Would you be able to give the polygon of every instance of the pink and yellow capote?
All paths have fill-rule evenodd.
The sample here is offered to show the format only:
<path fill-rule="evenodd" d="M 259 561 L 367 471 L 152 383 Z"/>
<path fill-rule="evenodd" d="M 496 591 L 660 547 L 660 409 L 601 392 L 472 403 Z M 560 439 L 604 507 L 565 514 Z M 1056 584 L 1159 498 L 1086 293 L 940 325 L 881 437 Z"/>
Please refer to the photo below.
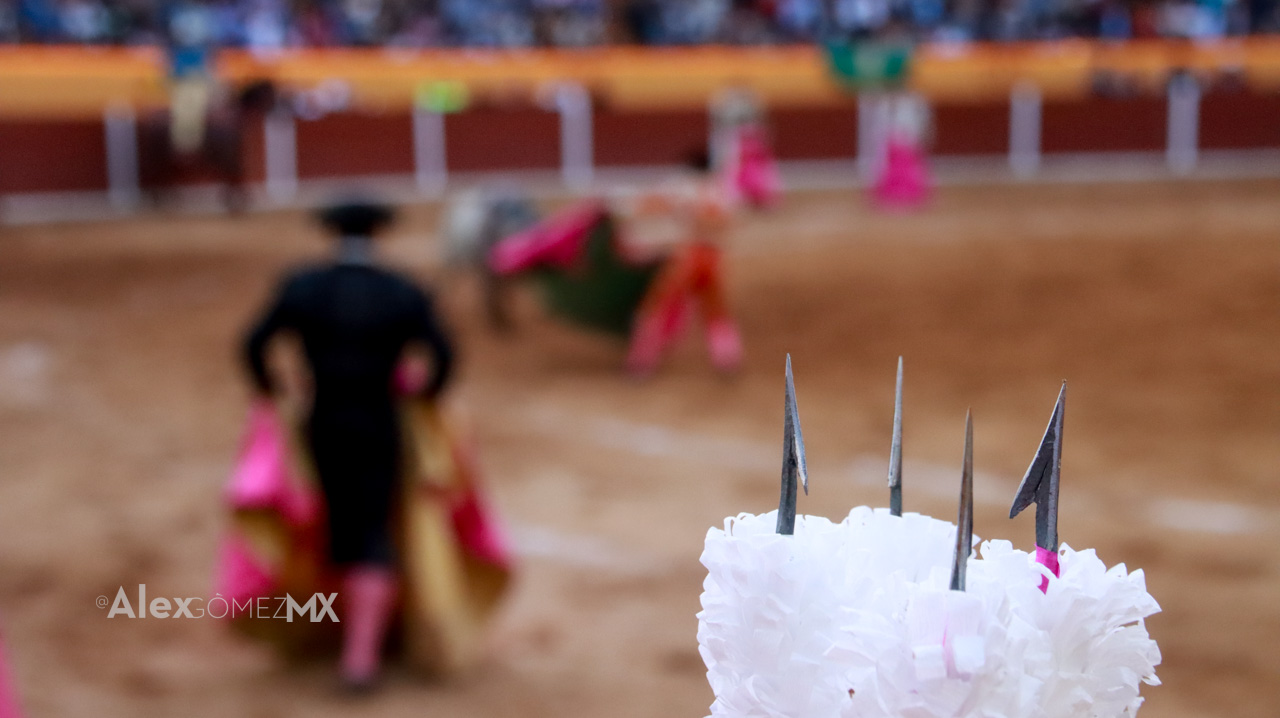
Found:
<path fill-rule="evenodd" d="M 510 583 L 514 566 L 508 545 L 484 492 L 473 447 L 435 402 L 405 398 L 403 406 L 406 465 L 399 519 L 401 600 L 398 644 L 409 664 L 433 674 L 457 672 L 474 664 L 481 658 L 484 633 Z M 219 553 L 214 591 L 234 605 L 288 594 L 303 602 L 315 592 L 337 592 L 340 578 L 326 563 L 323 542 L 324 502 L 296 436 L 277 405 L 263 400 L 252 405 L 241 451 L 224 497 L 233 518 Z M 287 656 L 337 646 L 338 624 L 239 616 L 231 619 L 239 630 L 277 645 Z M 342 616 L 342 595 L 335 605 Z"/>

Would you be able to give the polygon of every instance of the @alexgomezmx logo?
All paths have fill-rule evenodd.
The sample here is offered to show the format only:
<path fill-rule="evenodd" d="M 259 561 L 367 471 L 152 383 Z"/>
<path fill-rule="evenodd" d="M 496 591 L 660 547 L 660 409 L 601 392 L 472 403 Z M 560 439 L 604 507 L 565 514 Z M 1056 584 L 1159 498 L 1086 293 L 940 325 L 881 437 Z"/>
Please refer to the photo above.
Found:
<path fill-rule="evenodd" d="M 110 608 L 106 617 L 149 618 L 162 619 L 211 617 L 217 619 L 238 617 L 280 619 L 290 622 L 296 617 L 307 618 L 314 623 L 328 619 L 336 623 L 340 621 L 332 607 L 338 593 L 315 593 L 304 603 L 300 603 L 291 596 L 250 598 L 243 601 L 228 599 L 218 594 L 208 599 L 201 597 L 155 597 L 147 601 L 147 584 L 138 584 L 135 597 L 131 597 L 123 586 L 119 587 L 113 601 L 103 594 L 96 598 L 95 605 L 101 609 Z"/>

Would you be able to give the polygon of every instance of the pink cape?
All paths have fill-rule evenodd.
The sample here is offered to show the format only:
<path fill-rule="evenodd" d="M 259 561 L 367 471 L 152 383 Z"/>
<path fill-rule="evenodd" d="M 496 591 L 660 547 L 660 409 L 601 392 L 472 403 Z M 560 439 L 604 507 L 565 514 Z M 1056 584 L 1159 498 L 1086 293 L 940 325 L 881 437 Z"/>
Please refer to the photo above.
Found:
<path fill-rule="evenodd" d="M 598 200 L 586 200 L 573 205 L 523 231 L 506 238 L 493 248 L 489 257 L 490 268 L 498 275 L 510 275 L 544 264 L 565 268 L 571 267 L 579 258 L 592 228 L 607 212 L 605 206 Z"/>
<path fill-rule="evenodd" d="M 274 517 L 292 534 L 315 531 L 322 517 L 320 496 L 292 468 L 288 433 L 270 402 L 260 401 L 252 405 L 238 458 L 223 499 L 234 513 Z M 278 586 L 277 568 L 256 550 L 249 532 L 233 532 L 225 540 L 220 550 L 214 590 L 225 599 L 242 602 L 261 596 L 270 596 Z"/>

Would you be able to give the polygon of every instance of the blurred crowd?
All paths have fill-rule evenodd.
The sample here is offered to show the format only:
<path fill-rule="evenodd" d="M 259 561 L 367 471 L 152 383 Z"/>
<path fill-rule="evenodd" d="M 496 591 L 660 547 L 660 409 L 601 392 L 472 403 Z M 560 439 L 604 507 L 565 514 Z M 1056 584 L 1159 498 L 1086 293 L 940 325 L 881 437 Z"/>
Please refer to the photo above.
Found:
<path fill-rule="evenodd" d="M 360 46 L 423 47 L 585 47 L 613 43 L 636 43 L 645 45 L 732 44 L 773 44 L 892 35 L 934 41 L 1006 41 L 1084 37 L 1119 39 L 1150 37 L 1206 38 L 1280 31 L 1280 0 L 180 0 L 0 0 L 0 41 L 41 43 L 162 44 L 171 40 L 177 20 L 195 10 L 207 17 L 211 45 L 245 47 L 265 53 L 293 47 Z"/>

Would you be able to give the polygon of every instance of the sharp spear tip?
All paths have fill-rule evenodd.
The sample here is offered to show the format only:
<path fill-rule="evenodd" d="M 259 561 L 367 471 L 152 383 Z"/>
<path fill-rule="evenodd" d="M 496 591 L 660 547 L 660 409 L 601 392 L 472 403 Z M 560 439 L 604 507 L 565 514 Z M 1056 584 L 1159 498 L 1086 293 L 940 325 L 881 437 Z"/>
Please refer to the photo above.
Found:
<path fill-rule="evenodd" d="M 903 357 L 899 355 L 897 365 L 896 384 L 894 400 L 894 410 L 888 478 L 888 485 L 890 489 L 890 514 L 897 516 L 901 516 L 902 450 L 902 417 L 903 395 Z"/>
<path fill-rule="evenodd" d="M 899 357 L 898 363 L 894 405 L 894 411 L 888 484 L 891 489 L 899 486 L 901 481 L 902 424 L 903 372 L 902 357 Z"/>
<path fill-rule="evenodd" d="M 787 356 L 785 383 L 784 410 L 787 418 L 798 423 L 798 413 L 796 403 L 796 399 L 794 381 L 791 365 L 790 356 Z M 796 434 L 800 433 L 797 425 L 795 429 Z"/>
<path fill-rule="evenodd" d="M 795 393 L 791 358 L 789 352 L 786 356 L 786 369 L 784 419 L 785 428 L 782 479 L 782 494 L 779 507 L 778 533 L 793 533 L 796 510 L 797 479 L 807 496 L 808 491 L 807 465 L 802 432 L 800 425 Z"/>
<path fill-rule="evenodd" d="M 788 439 L 793 443 L 797 474 L 805 494 L 809 494 L 807 467 L 807 457 L 794 389 L 794 385 L 789 385 L 788 396 L 789 410 L 794 434 Z"/>
<path fill-rule="evenodd" d="M 973 520 L 973 498 L 972 441 L 972 418 L 971 411 L 966 412 L 966 434 L 960 497 L 957 520 L 956 545 L 953 560 L 950 589 L 962 591 L 966 590 L 966 570 L 968 557 L 972 550 Z"/>

